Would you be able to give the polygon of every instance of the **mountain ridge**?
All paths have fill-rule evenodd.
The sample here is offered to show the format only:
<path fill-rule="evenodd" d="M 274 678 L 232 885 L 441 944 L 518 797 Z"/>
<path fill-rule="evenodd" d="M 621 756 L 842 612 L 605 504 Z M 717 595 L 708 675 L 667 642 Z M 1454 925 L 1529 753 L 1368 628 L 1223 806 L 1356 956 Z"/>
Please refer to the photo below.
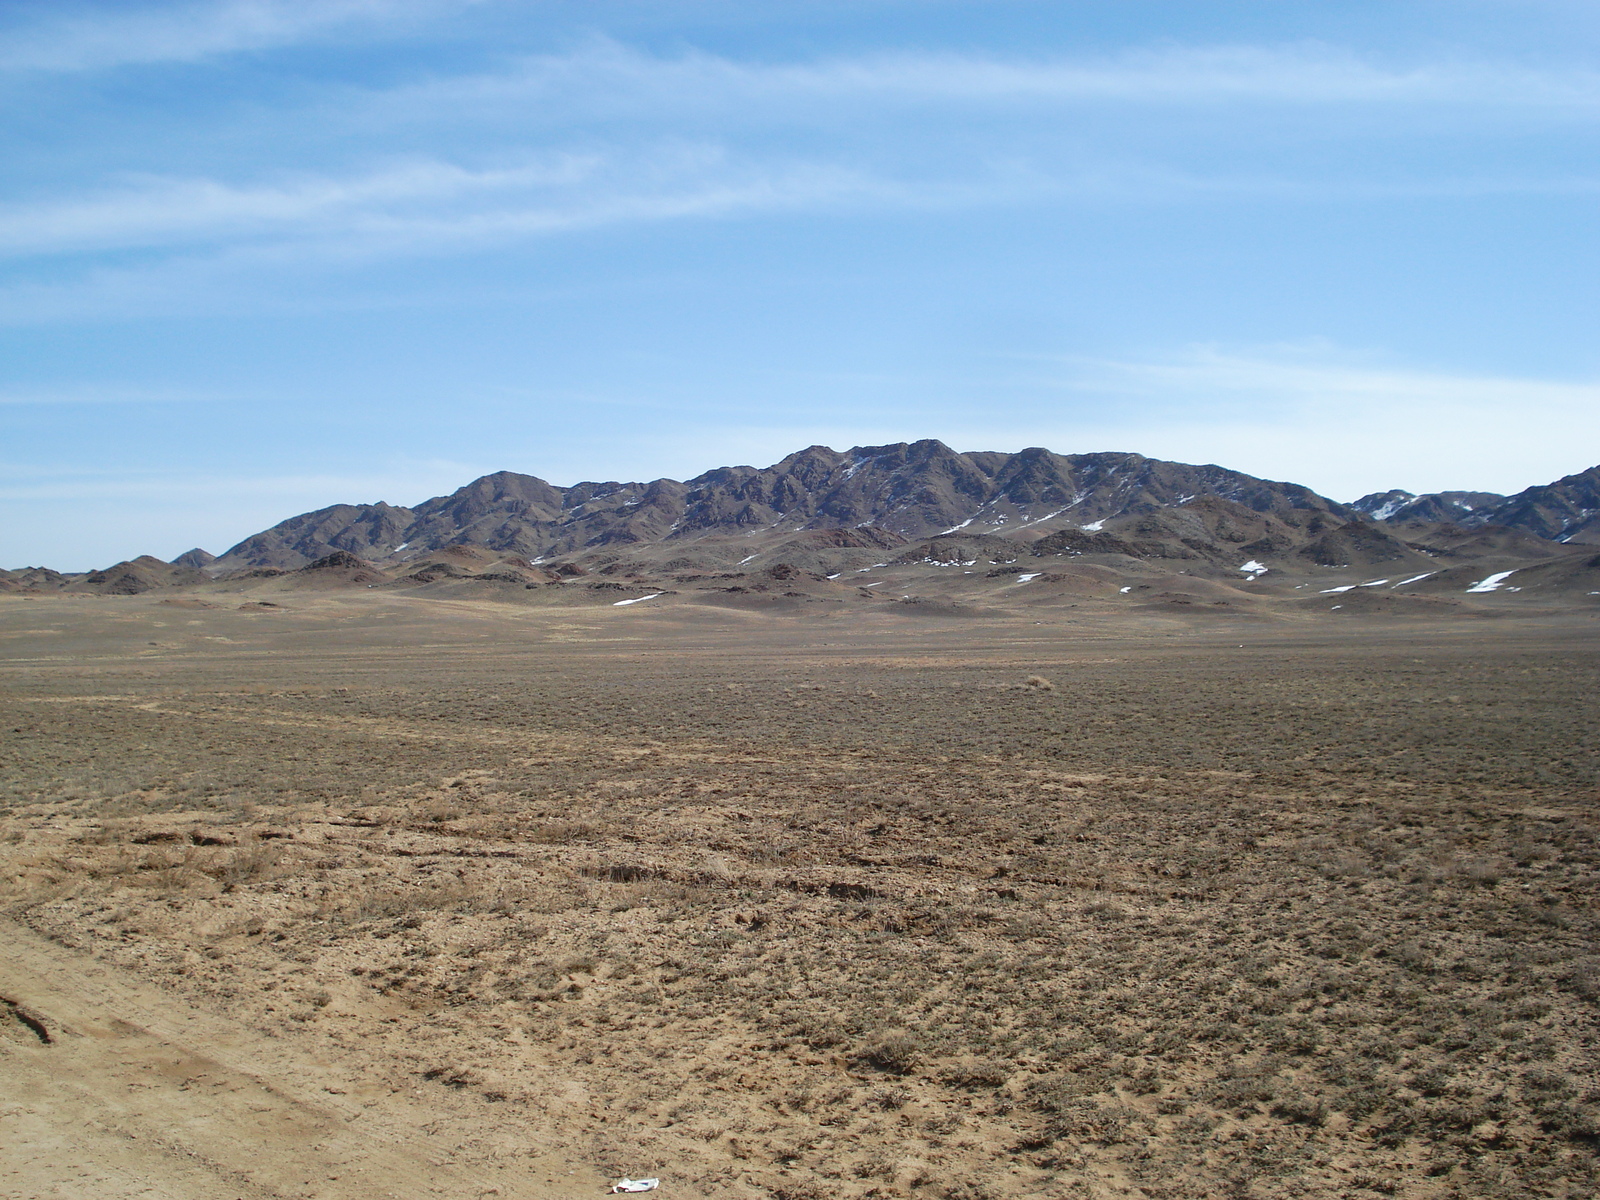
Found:
<path fill-rule="evenodd" d="M 768 467 L 722 466 L 687 480 L 581 482 L 567 489 L 518 472 L 498 471 L 410 509 L 386 504 L 336 505 L 288 519 L 233 546 L 207 567 L 213 572 L 264 567 L 295 569 L 339 549 L 368 558 L 435 551 L 453 543 L 471 543 L 533 559 L 644 542 L 687 541 L 715 534 L 876 527 L 910 539 L 970 528 L 975 532 L 1043 533 L 1173 506 L 1203 495 L 1216 495 L 1262 513 L 1316 511 L 1348 519 L 1355 511 L 1298 484 L 1265 480 L 1219 466 L 1176 463 L 1123 452 L 1062 455 L 1038 446 L 1015 452 L 957 452 L 935 439 L 837 451 L 825 446 L 809 446 Z"/>
<path fill-rule="evenodd" d="M 1498 524 L 1553 541 L 1600 545 L 1600 465 L 1545 484 L 1535 485 L 1509 496 L 1486 492 L 1450 491 L 1419 495 L 1398 489 L 1365 495 L 1349 506 L 1375 519 L 1393 523 L 1450 521 L 1473 529 Z"/>
<path fill-rule="evenodd" d="M 934 439 L 837 450 L 813 444 L 767 467 L 722 466 L 686 480 L 586 481 L 565 487 L 511 470 L 497 471 L 413 506 L 339 503 L 288 518 L 237 543 L 218 558 L 197 547 L 166 563 L 145 555 L 96 572 L 61 573 L 42 567 L 0 571 L 0 592 L 70 590 L 124 594 L 224 580 L 295 576 L 298 586 L 407 581 L 408 587 L 469 578 L 539 583 L 589 573 L 703 574 L 788 568 L 834 579 L 899 549 L 913 562 L 1004 565 L 1022 555 L 1102 560 L 1121 570 L 1138 561 L 1184 563 L 1225 576 L 1255 567 L 1308 572 L 1363 567 L 1406 569 L 1440 563 L 1518 565 L 1600 542 L 1600 466 L 1508 496 L 1484 492 L 1377 492 L 1344 505 L 1299 484 L 1263 479 L 1213 464 L 1188 464 L 1111 451 L 1064 455 L 1038 446 L 1011 452 L 958 452 Z"/>

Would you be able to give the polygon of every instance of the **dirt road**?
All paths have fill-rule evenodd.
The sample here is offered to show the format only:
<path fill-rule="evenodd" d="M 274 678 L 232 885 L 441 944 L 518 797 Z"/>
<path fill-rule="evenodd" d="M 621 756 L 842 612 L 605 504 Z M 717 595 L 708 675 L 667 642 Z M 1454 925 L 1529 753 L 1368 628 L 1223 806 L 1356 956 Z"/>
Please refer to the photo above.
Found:
<path fill-rule="evenodd" d="M 541 1153 L 487 1163 L 457 1161 L 459 1132 L 381 1084 L 365 1087 L 318 1060 L 314 1048 L 265 1037 L 174 998 L 119 969 L 57 946 L 8 921 L 0 921 L 0 1170 L 0 1197 L 69 1197 L 76 1200 L 146 1196 L 186 1200 L 297 1197 L 344 1200 L 391 1197 L 561 1197 L 599 1194 L 604 1184 L 596 1175 Z"/>

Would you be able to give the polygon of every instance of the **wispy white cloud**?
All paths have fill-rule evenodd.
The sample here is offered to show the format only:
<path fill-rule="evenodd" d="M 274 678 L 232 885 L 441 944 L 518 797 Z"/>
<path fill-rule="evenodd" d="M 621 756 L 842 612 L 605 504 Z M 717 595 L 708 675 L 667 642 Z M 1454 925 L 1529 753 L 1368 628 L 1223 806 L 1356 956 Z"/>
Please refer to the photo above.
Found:
<path fill-rule="evenodd" d="M 1430 372 L 1366 363 L 1327 344 L 1314 342 L 1241 351 L 1203 345 L 1167 361 L 1071 360 L 1077 372 L 1067 383 L 1067 387 L 1158 399 L 1181 406 L 1198 397 L 1255 410 L 1263 399 L 1274 401 L 1268 410 L 1285 418 L 1308 407 L 1333 407 L 1366 413 L 1374 409 L 1441 408 L 1537 409 L 1542 412 L 1600 412 L 1600 384 Z"/>
<path fill-rule="evenodd" d="M 1233 119 L 1241 107 L 1264 113 L 1382 111 L 1383 138 L 1392 140 L 1398 112 L 1471 110 L 1462 126 L 1520 111 L 1535 122 L 1600 116 L 1600 72 L 1463 61 L 1392 65 L 1320 45 L 1141 49 L 1099 58 L 1010 59 L 954 54 L 906 54 L 764 63 L 695 52 L 666 57 L 599 40 L 568 54 L 530 57 L 508 70 L 385 87 L 309 86 L 280 115 L 257 114 L 251 167 L 111 176 L 0 208 L 0 254 L 18 268 L 0 296 L 0 320 L 25 322 L 219 304 L 228 293 L 270 305 L 275 275 L 503 246 L 583 229 L 797 211 L 972 209 L 1068 200 L 1166 202 L 1234 196 L 1286 200 L 1600 191 L 1600 175 L 1569 154 L 1542 159 L 1431 160 L 1427 154 L 1360 155 L 1373 127 L 1327 135 L 1351 153 L 1297 155 L 1274 135 L 1254 144 Z M 92 64 L 95 41 L 170 60 L 302 37 L 357 21 L 370 25 L 449 10 L 458 0 L 237 0 L 108 16 L 54 42 L 22 39 L 10 52 Z M 1179 131 L 1128 112 L 1226 105 L 1228 116 Z M 319 129 L 342 140 L 331 165 Z M 362 159 L 337 163 L 344 146 L 359 146 Z M 1313 135 L 1290 122 L 1296 148 Z"/>
<path fill-rule="evenodd" d="M 154 387 L 139 385 L 126 386 L 111 384 L 84 383 L 62 386 L 0 387 L 0 406 L 114 405 L 133 404 L 178 404 L 203 403 L 238 399 L 238 395 L 188 389 Z M 0 464 L 0 476 L 9 469 Z"/>
<path fill-rule="evenodd" d="M 1014 162 L 983 164 L 942 176 L 780 156 L 754 156 L 714 143 L 674 143 L 548 155 L 513 165 L 472 168 L 434 158 L 340 176 L 304 174 L 244 185 L 204 178 L 138 180 L 94 196 L 0 208 L 0 256 L 21 268 L 0 290 L 0 323 L 105 315 L 127 308 L 148 312 L 209 306 L 249 278 L 257 305 L 272 305 L 273 279 L 370 265 L 376 261 L 453 254 L 604 227 L 803 212 L 892 212 L 976 209 L 1043 201 L 1162 201 L 1232 196 L 1316 199 L 1504 191 L 1600 192 L 1600 179 L 1528 180 L 1324 185 L 1243 173 L 1208 177 L 1150 165 L 1069 163 L 1046 167 Z M 81 255 L 81 269 L 29 278 L 28 261 Z M 141 251 L 133 262 L 98 255 Z M 307 296 L 296 288 L 292 303 L 303 306 Z"/>
<path fill-rule="evenodd" d="M 0 224 L 0 252 L 16 260 L 81 251 L 154 250 L 157 256 L 130 263 L 89 258 L 82 272 L 44 278 L 18 277 L 0 289 L 0 323 L 23 323 L 141 311 L 205 308 L 250 279 L 254 305 L 271 307 L 279 280 L 288 303 L 303 309 L 306 292 L 288 281 L 395 257 L 410 258 L 467 251 L 583 229 L 863 204 L 904 206 L 955 201 L 958 189 L 920 189 L 835 166 L 792 161 L 732 160 L 716 147 L 679 145 L 632 155 L 563 156 L 540 166 L 472 171 L 441 162 L 415 163 L 398 170 L 341 178 L 302 179 L 287 185 L 237 187 L 206 181 L 158 181 L 88 201 L 14 209 Z"/>
<path fill-rule="evenodd" d="M 228 54 L 290 45 L 350 28 L 396 26 L 465 7 L 480 0 L 222 0 L 215 2 L 67 12 L 28 27 L 12 28 L 0 50 L 0 70 L 80 71 L 143 63 L 193 62 Z"/>
<path fill-rule="evenodd" d="M 430 106 L 500 105 L 520 99 L 553 100 L 562 111 L 674 113 L 734 105 L 755 116 L 767 105 L 884 102 L 983 104 L 1019 102 L 1057 107 L 1090 102 L 1161 105 L 1219 103 L 1350 105 L 1484 105 L 1600 110 L 1600 71 L 1578 68 L 1531 68 L 1507 62 L 1461 59 L 1393 65 L 1326 44 L 1203 46 L 1136 49 L 1101 57 L 1006 58 L 954 53 L 902 53 L 785 63 L 742 61 L 695 50 L 672 57 L 651 55 L 612 41 L 598 41 L 573 53 L 527 57 L 514 70 L 434 80 L 374 97 L 380 102 L 419 103 Z"/>
<path fill-rule="evenodd" d="M 1422 370 L 1373 362 L 1321 342 L 1302 345 L 1231 349 L 1203 346 L 1159 360 L 1060 359 L 1027 377 L 1027 384 L 1058 395 L 1071 421 L 1041 416 L 1041 406 L 1033 406 L 1024 439 L 1062 449 L 1124 448 L 1183 461 L 1210 461 L 1252 473 L 1300 482 L 1341 500 L 1398 486 L 1419 492 L 1457 488 L 1511 492 L 1591 466 L 1600 438 L 1600 383 Z M 971 443 L 972 430 L 952 434 Z"/>
<path fill-rule="evenodd" d="M 289 231 L 347 232 L 351 224 L 400 221 L 399 212 L 430 204 L 481 204 L 492 195 L 578 183 L 598 166 L 594 156 L 559 155 L 537 165 L 475 171 L 435 160 L 415 161 L 373 172 L 343 177 L 300 176 L 282 182 L 241 186 L 211 179 L 145 179 L 97 197 L 0 209 L 0 252 L 39 254 L 87 249 L 206 242 L 225 237 L 249 238 Z"/>
<path fill-rule="evenodd" d="M 0 483 L 0 500 L 30 501 L 135 499 L 158 502 L 185 503 L 226 496 L 234 503 L 267 496 L 288 505 L 378 502 L 382 500 L 397 504 L 416 504 L 434 494 L 459 487 L 485 468 L 453 462 L 430 460 L 405 464 L 402 469 L 364 474 L 241 475 L 237 474 L 176 473 L 169 469 L 134 472 L 61 472 L 23 482 Z M 301 510 L 283 509 L 274 522 Z"/>

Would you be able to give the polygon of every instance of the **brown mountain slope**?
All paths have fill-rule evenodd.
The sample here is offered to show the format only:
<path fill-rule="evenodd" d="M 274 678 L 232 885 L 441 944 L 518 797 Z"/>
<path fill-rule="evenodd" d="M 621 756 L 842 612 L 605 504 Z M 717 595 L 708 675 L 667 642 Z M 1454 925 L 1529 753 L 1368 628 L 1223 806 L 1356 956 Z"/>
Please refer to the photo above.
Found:
<path fill-rule="evenodd" d="M 1531 487 L 1509 498 L 1486 515 L 1487 521 L 1524 530 L 1546 539 L 1600 545 L 1600 465 L 1545 485 Z"/>
<path fill-rule="evenodd" d="M 1388 522 L 1453 522 L 1472 527 L 1496 525 L 1517 529 L 1544 539 L 1585 544 L 1600 544 L 1600 465 L 1547 484 L 1534 486 L 1509 497 L 1493 493 L 1457 491 L 1417 495 L 1401 490 L 1366 495 L 1350 506 L 1376 520 Z"/>
<path fill-rule="evenodd" d="M 150 556 L 142 556 L 136 559 L 119 563 L 102 571 L 93 572 L 73 583 L 67 585 L 68 590 L 83 591 L 114 595 L 134 595 L 161 588 L 208 583 L 208 576 L 195 568 L 167 563 Z"/>
<path fill-rule="evenodd" d="M 212 571 L 264 567 L 296 568 L 339 549 L 373 559 L 432 551 L 453 543 L 468 542 L 530 558 L 666 541 L 688 541 L 710 536 L 873 527 L 907 539 L 963 530 L 1031 536 L 1133 513 L 1151 512 L 1205 495 L 1221 496 L 1252 511 L 1279 515 L 1312 512 L 1345 517 L 1351 511 L 1299 485 L 1263 480 L 1213 465 L 1195 466 L 1122 453 L 1060 455 L 1038 447 L 1011 454 L 984 452 L 961 454 L 934 440 L 838 451 L 814 445 L 766 468 L 722 467 L 685 482 L 663 479 L 647 483 L 582 483 L 566 489 L 514 472 L 499 472 L 411 509 L 387 505 L 338 505 L 289 519 L 230 548 L 213 566 Z"/>

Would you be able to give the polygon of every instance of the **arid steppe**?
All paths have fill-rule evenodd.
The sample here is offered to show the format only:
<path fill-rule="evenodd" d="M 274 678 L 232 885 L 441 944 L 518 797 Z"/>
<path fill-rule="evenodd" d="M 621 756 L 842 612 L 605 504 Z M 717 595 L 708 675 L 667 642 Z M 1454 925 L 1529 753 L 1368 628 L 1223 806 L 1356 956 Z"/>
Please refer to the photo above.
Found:
<path fill-rule="evenodd" d="M 351 591 L 282 595 L 273 603 L 161 595 L 0 597 L 0 1098 L 0 1196 L 593 1196 L 616 1176 L 660 1176 L 662 1197 L 1007 1199 L 1013 1197 L 1585 1197 L 1600 1190 L 1598 675 L 1600 618 L 1590 610 L 1244 614 L 1083 604 L 981 614 L 910 605 L 755 610 L 671 602 L 565 607 Z"/>

